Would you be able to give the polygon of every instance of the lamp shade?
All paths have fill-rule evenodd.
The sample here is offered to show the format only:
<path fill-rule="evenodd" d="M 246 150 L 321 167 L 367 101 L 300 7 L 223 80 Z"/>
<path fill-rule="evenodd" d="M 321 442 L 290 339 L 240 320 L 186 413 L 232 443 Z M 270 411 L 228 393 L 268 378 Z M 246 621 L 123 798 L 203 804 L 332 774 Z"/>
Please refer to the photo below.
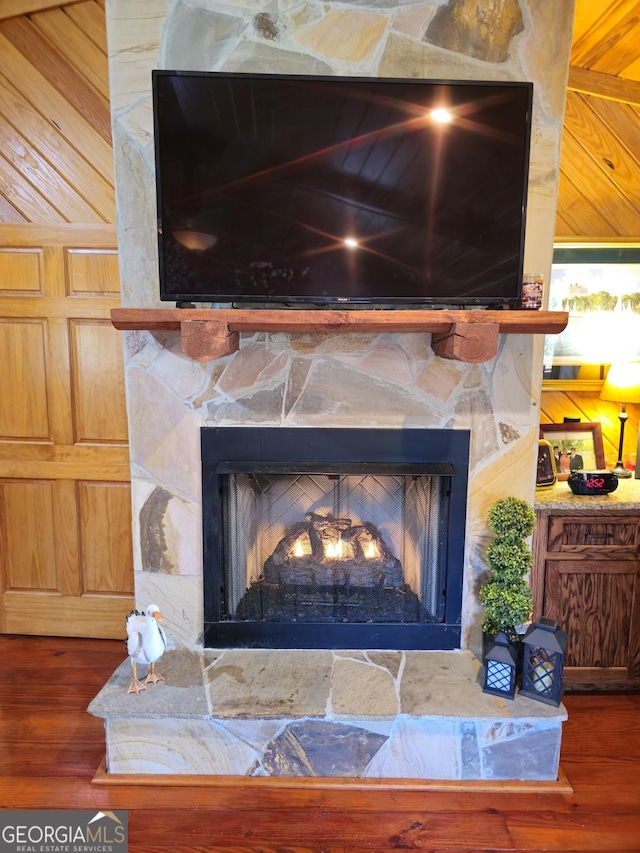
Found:
<path fill-rule="evenodd" d="M 640 363 L 630 362 L 612 364 L 609 370 L 600 395 L 600 399 L 621 403 L 640 403 Z"/>

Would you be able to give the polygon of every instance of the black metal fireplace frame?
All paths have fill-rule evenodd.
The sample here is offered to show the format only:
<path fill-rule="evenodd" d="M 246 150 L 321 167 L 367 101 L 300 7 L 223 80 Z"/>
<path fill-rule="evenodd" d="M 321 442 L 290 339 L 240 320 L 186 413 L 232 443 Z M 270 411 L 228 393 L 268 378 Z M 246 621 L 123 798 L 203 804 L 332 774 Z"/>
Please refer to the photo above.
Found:
<path fill-rule="evenodd" d="M 256 648 L 397 649 L 452 649 L 460 647 L 462 595 L 470 434 L 468 430 L 428 429 L 377 429 L 254 427 L 202 427 L 201 434 L 203 509 L 203 540 L 204 646 L 212 648 L 252 647 Z M 223 509 L 224 484 L 229 474 L 248 473 L 354 473 L 411 475 L 427 474 L 440 476 L 445 506 L 443 518 L 446 572 L 442 621 L 424 623 L 254 622 L 226 619 L 224 604 L 224 555 L 225 543 Z"/>

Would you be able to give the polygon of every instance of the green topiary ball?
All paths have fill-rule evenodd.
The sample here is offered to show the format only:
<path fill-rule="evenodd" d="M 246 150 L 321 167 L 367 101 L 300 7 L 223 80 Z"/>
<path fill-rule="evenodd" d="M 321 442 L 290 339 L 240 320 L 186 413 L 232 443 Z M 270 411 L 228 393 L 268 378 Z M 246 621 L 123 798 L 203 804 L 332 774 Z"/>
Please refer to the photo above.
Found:
<path fill-rule="evenodd" d="M 516 627 L 525 622 L 530 616 L 533 604 L 531 591 L 528 585 L 524 580 L 520 580 L 507 589 L 503 585 L 490 581 L 485 584 L 480 593 L 480 600 L 486 610 L 482 626 L 484 632 L 494 636 L 500 631 L 504 631 L 511 641 L 515 641 L 518 637 Z"/>
<path fill-rule="evenodd" d="M 535 513 L 531 506 L 525 500 L 511 496 L 495 502 L 489 511 L 488 520 L 489 528 L 498 536 L 512 541 L 530 536 L 534 530 L 536 518 Z"/>
<path fill-rule="evenodd" d="M 533 555 L 526 542 L 521 538 L 510 540 L 501 537 L 494 540 L 489 544 L 486 553 L 487 563 L 494 572 L 506 578 L 508 583 L 512 578 L 520 578 L 529 571 L 533 563 Z"/>

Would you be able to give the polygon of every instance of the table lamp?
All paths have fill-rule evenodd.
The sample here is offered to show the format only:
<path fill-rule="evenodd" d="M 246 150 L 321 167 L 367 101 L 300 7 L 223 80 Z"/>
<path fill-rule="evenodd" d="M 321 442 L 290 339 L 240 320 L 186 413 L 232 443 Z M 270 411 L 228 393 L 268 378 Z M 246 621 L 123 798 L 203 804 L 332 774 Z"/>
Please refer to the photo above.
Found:
<path fill-rule="evenodd" d="M 626 407 L 628 403 L 640 403 L 640 363 L 619 363 L 611 365 L 600 394 L 600 399 L 621 403 L 621 410 L 619 414 L 620 426 L 620 435 L 618 457 L 615 467 L 610 470 L 620 478 L 627 478 L 632 476 L 631 471 L 625 468 L 623 460 L 623 449 L 625 424 L 628 418 Z"/>

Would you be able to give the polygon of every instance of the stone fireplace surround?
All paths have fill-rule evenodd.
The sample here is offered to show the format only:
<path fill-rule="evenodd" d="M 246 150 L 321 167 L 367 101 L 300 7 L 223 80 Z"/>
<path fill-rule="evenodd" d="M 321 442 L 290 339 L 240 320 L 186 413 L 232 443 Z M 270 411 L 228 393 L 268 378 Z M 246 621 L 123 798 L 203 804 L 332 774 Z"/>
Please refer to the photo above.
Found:
<path fill-rule="evenodd" d="M 484 570 L 487 511 L 494 500 L 509 494 L 533 499 L 543 340 L 521 335 L 501 336 L 496 357 L 479 366 L 436 358 L 426 334 L 242 334 L 239 352 L 212 363 L 192 363 L 181 354 L 178 333 L 125 333 L 127 400 L 130 428 L 137 606 L 159 603 L 172 646 L 161 661 L 166 681 L 136 697 L 124 695 L 130 666 L 126 660 L 93 703 L 91 711 L 105 717 L 109 772 L 355 775 L 394 778 L 555 778 L 563 711 L 520 697 L 509 703 L 482 693 L 478 684 L 481 613 L 475 592 Z M 198 436 L 201 425 L 470 429 L 471 445 L 460 650 L 453 652 L 203 650 L 202 645 L 201 515 Z M 146 0 L 144 9 L 125 0 L 110 0 L 107 11 L 117 195 L 122 305 L 158 308 L 150 69 L 171 68 L 462 79 L 528 79 L 534 81 L 534 112 L 524 269 L 550 273 L 557 176 L 573 4 L 541 4 L 531 0 L 498 0 L 488 21 L 479 0 L 316 2 L 312 0 L 259 0 L 256 7 L 241 0 Z M 333 758 L 348 743 L 349 768 Z M 544 766 L 530 758 L 540 748 Z"/>

